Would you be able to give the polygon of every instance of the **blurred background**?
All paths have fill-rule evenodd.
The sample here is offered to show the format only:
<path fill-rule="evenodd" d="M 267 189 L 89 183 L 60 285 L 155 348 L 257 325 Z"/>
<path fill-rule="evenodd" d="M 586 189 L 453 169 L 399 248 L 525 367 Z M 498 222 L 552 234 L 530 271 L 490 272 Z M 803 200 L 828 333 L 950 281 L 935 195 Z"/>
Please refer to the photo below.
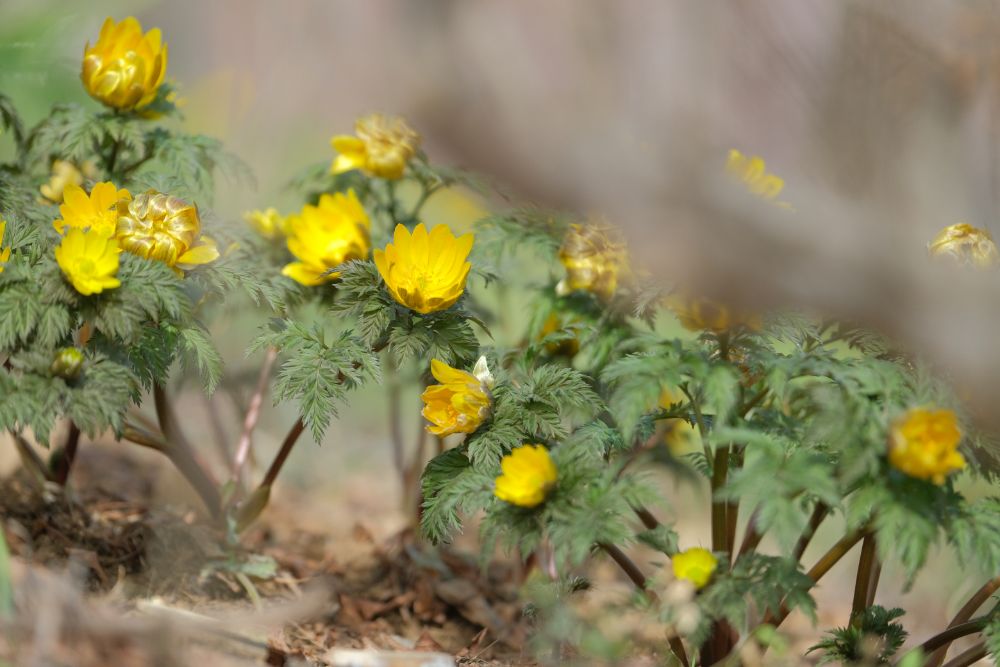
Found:
<path fill-rule="evenodd" d="M 996 426 L 1000 284 L 995 273 L 957 273 L 928 267 L 925 244 L 944 226 L 962 221 L 993 231 L 997 219 L 1000 91 L 1000 2 L 775 0 L 714 2 L 648 0 L 512 2 L 349 0 L 174 0 L 163 2 L 1 0 L 0 90 L 10 95 L 31 123 L 55 100 L 91 105 L 77 77 L 84 43 L 95 38 L 105 16 L 137 15 L 145 27 L 160 26 L 171 51 L 167 76 L 179 86 L 189 130 L 217 136 L 252 166 L 258 186 L 225 184 L 212 205 L 219 216 L 237 219 L 245 209 L 273 206 L 287 212 L 302 205 L 284 185 L 303 166 L 333 158 L 329 137 L 350 131 L 356 116 L 373 111 L 403 115 L 420 131 L 433 161 L 479 170 L 497 183 L 502 194 L 489 203 L 463 192 L 444 193 L 425 209 L 427 219 L 463 228 L 490 206 L 525 201 L 605 218 L 625 229 L 637 264 L 667 284 L 682 284 L 754 308 L 793 306 L 865 322 L 924 354 L 957 384 L 984 426 Z M 390 457 L 383 392 L 376 389 L 358 395 L 318 451 L 309 443 L 297 450 L 280 494 L 319 493 L 324 503 L 303 503 L 301 510 L 324 529 L 343 530 L 361 515 L 377 517 L 373 530 L 383 536 L 406 524 L 395 479 L 383 473 Z M 884 588 L 884 604 L 905 603 L 913 631 L 942 625 L 972 586 L 945 556 L 936 558 L 933 580 L 904 595 L 898 578 Z M 782 196 L 792 207 L 780 212 L 731 186 L 723 170 L 729 148 L 762 156 L 786 184 Z M 182 415 L 232 442 L 246 387 L 217 393 L 209 411 L 196 390 L 183 396 Z M 243 358 L 252 333 L 237 316 L 216 326 L 231 372 L 253 378 L 260 360 Z M 261 452 L 273 451 L 295 415 L 291 406 L 266 411 L 256 438 Z M 848 557 L 819 592 L 850 605 L 848 581 L 856 564 Z M 404 433 L 417 435 L 416 392 L 404 396 Z M 674 507 L 682 521 L 695 520 L 704 508 Z M 165 497 L 183 490 L 179 480 L 166 480 Z M 819 553 L 840 529 L 827 525 L 829 541 L 812 546 Z M 498 341 L 510 344 L 519 334 L 515 327 Z M 842 623 L 843 614 L 820 623 Z"/>

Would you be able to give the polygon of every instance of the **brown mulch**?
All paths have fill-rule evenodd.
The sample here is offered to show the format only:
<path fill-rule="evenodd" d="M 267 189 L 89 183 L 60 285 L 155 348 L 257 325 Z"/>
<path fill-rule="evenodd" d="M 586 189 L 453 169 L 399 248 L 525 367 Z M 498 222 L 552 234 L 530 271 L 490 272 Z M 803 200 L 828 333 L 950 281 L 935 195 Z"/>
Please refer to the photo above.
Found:
<path fill-rule="evenodd" d="M 17 608 L 7 637 L 0 642 L 0 658 L 19 664 L 43 652 L 46 664 L 85 665 L 118 664 L 195 664 L 191 661 L 231 664 L 327 664 L 332 648 L 435 651 L 454 655 L 459 665 L 530 665 L 522 654 L 526 632 L 516 594 L 522 575 L 515 563 L 494 563 L 483 570 L 471 555 L 424 545 L 407 530 L 379 542 L 359 523 L 345 541 L 303 530 L 287 530 L 295 515 L 291 508 L 272 507 L 238 546 L 226 546 L 223 534 L 191 513 L 181 514 L 156 508 L 144 469 L 123 456 L 109 456 L 97 464 L 76 469 L 70 489 L 42 488 L 19 472 L 0 483 L 0 514 L 13 561 Z M 241 575 L 241 563 L 269 556 L 278 567 L 266 576 Z M 263 629 L 246 630 L 259 615 Z"/>

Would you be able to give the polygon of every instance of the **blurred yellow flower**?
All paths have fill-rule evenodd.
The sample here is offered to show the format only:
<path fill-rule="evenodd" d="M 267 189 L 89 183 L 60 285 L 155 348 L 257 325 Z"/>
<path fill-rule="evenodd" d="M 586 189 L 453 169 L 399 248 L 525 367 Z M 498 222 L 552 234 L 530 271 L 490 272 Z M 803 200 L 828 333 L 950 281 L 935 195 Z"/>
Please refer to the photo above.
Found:
<path fill-rule="evenodd" d="M 928 245 L 930 256 L 938 258 L 949 258 L 961 264 L 966 264 L 981 268 L 995 267 L 1000 259 L 1000 255 L 991 235 L 987 230 L 977 228 L 967 223 L 958 223 L 944 228 L 938 234 Z"/>
<path fill-rule="evenodd" d="M 617 288 L 618 276 L 625 259 L 624 247 L 620 244 L 613 243 L 603 231 L 595 227 L 573 224 L 567 234 L 559 251 L 558 257 L 566 270 L 566 277 L 558 283 L 556 290 L 558 294 L 565 295 L 577 290 L 589 291 L 603 298 L 610 298 Z"/>
<path fill-rule="evenodd" d="M 557 470 L 546 448 L 541 445 L 530 445 L 526 444 L 513 450 L 501 460 L 502 474 L 495 479 L 495 495 L 498 499 L 517 506 L 529 508 L 534 507 L 542 503 L 557 480 Z"/>
<path fill-rule="evenodd" d="M 717 567 L 718 561 L 711 551 L 700 547 L 694 547 L 675 554 L 671 559 L 674 576 L 678 579 L 689 581 L 698 589 L 702 588 L 708 583 Z"/>
<path fill-rule="evenodd" d="M 196 206 L 176 197 L 150 190 L 131 199 L 123 199 L 118 202 L 116 235 L 123 250 L 144 258 L 163 262 L 178 272 L 182 269 L 187 270 L 213 261 L 220 256 L 214 240 L 201 234 L 201 223 Z"/>
<path fill-rule="evenodd" d="M 787 202 L 776 201 L 784 186 L 784 180 L 772 173 L 767 172 L 765 161 L 758 156 L 747 156 L 733 148 L 729 153 L 726 168 L 727 172 L 744 183 L 750 193 L 784 207 L 791 207 Z"/>
<path fill-rule="evenodd" d="M 684 327 L 692 331 L 701 331 L 706 330 L 718 334 L 738 326 L 745 326 L 754 330 L 760 329 L 762 325 L 760 317 L 736 313 L 726 305 L 698 299 L 686 298 L 679 295 L 673 295 L 668 300 L 668 304 Z"/>
<path fill-rule="evenodd" d="M 81 78 L 88 93 L 95 99 L 108 106 L 121 111 L 129 111 L 147 106 L 154 100 L 165 75 L 168 57 L 167 45 L 162 42 L 161 30 L 155 28 L 143 34 L 141 24 L 132 16 L 116 24 L 109 16 L 102 26 L 98 40 L 93 46 L 88 43 L 85 49 Z"/>
<path fill-rule="evenodd" d="M 120 282 L 115 276 L 118 270 L 120 248 L 117 241 L 107 230 L 70 228 L 54 251 L 57 262 L 62 271 L 77 292 L 84 295 L 91 295 L 120 286 Z"/>
<path fill-rule="evenodd" d="M 355 124 L 356 136 L 346 135 L 337 135 L 332 138 L 331 143 L 338 154 L 331 167 L 331 172 L 337 174 L 356 169 L 365 171 L 375 176 L 387 179 L 400 179 L 408 162 L 415 154 L 420 142 L 420 137 L 402 118 L 387 118 L 380 114 L 371 114 L 358 119 Z"/>
<path fill-rule="evenodd" d="M 66 183 L 63 192 L 64 203 L 60 207 L 61 218 L 54 221 L 53 226 L 61 235 L 67 227 L 84 229 L 89 228 L 113 235 L 117 225 L 119 201 L 127 201 L 131 199 L 130 193 L 124 189 L 119 190 L 112 182 L 103 182 L 95 184 L 89 196 L 80 186 L 72 183 Z"/>
<path fill-rule="evenodd" d="M 391 295 L 398 303 L 419 313 L 426 314 L 446 309 L 456 303 L 463 293 L 471 266 L 467 259 L 474 241 L 472 233 L 456 238 L 446 225 L 437 225 L 428 233 L 423 223 L 417 225 L 412 234 L 402 225 L 397 225 L 392 243 L 386 246 L 385 250 L 375 250 L 373 255 L 375 263 Z"/>
<path fill-rule="evenodd" d="M 562 331 L 570 325 L 575 323 L 572 318 L 556 312 L 552 312 L 544 322 L 537 336 L 538 340 L 543 340 L 551 334 Z M 578 338 L 574 336 L 565 340 L 545 344 L 546 351 L 550 354 L 571 357 L 575 356 L 579 351 L 580 347 L 580 343 Z"/>
<path fill-rule="evenodd" d="M 700 435 L 696 428 L 684 418 L 665 419 L 667 429 L 664 434 L 664 441 L 673 456 L 678 457 L 697 450 L 700 446 Z M 661 393 L 658 407 L 665 410 L 669 409 L 671 405 L 683 403 L 687 400 L 680 391 L 673 391 L 668 388 L 664 388 Z"/>
<path fill-rule="evenodd" d="M 6 227 L 6 221 L 2 218 L 0 218 L 0 274 L 5 270 L 5 265 L 9 260 L 11 253 L 11 247 L 3 247 L 3 243 Z"/>
<path fill-rule="evenodd" d="M 304 285 L 315 286 L 336 279 L 340 274 L 330 270 L 348 261 L 366 258 L 370 249 L 370 221 L 363 207 L 351 189 L 346 195 L 342 193 L 321 195 L 318 205 L 305 205 L 299 214 L 289 216 L 286 223 L 288 249 L 299 261 L 286 265 L 281 273 Z"/>
<path fill-rule="evenodd" d="M 97 174 L 96 165 L 91 161 L 85 161 L 79 168 L 72 162 L 65 160 L 56 160 L 52 163 L 50 181 L 40 187 L 40 194 L 49 202 L 58 204 L 63 202 L 64 190 L 67 185 L 82 186 L 85 179 L 93 179 Z"/>
<path fill-rule="evenodd" d="M 281 215 L 274 207 L 263 210 L 255 210 L 246 212 L 243 217 L 258 234 L 267 239 L 275 239 L 284 236 L 288 234 L 288 217 Z"/>
<path fill-rule="evenodd" d="M 493 383 L 493 378 L 489 371 L 485 357 L 480 357 L 472 373 L 450 367 L 437 359 L 431 359 L 431 373 L 440 384 L 428 386 L 421 397 L 425 405 L 422 414 L 431 424 L 427 430 L 433 434 L 443 436 L 458 433 L 470 433 L 476 430 L 490 414 L 491 404 L 490 389 Z"/>
<path fill-rule="evenodd" d="M 965 467 L 965 459 L 957 449 L 962 437 L 955 413 L 946 409 L 932 410 L 925 408 L 913 408 L 896 420 L 891 427 L 889 453 L 889 461 L 894 467 L 911 476 L 941 485 L 948 475 Z"/>

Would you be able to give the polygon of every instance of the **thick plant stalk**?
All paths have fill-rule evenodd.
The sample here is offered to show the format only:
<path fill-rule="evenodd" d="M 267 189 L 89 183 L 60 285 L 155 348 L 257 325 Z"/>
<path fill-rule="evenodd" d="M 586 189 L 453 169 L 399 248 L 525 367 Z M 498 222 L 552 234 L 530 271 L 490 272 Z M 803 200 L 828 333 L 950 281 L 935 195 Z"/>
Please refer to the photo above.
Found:
<path fill-rule="evenodd" d="M 857 530 L 846 535 L 831 547 L 806 574 L 816 583 L 859 542 L 865 534 L 865 530 Z M 763 623 L 778 627 L 787 617 L 790 611 L 783 605 L 777 614 L 769 613 L 765 618 Z"/>
<path fill-rule="evenodd" d="M 69 430 L 65 444 L 61 450 L 53 454 L 50 464 L 53 481 L 62 486 L 66 484 L 77 454 L 81 432 L 74 422 L 70 420 Z"/>
<path fill-rule="evenodd" d="M 268 347 L 255 390 L 250 400 L 243 423 L 242 433 L 235 452 L 232 469 L 232 481 L 238 485 L 242 480 L 251 449 L 253 432 L 259 420 L 264 397 L 266 393 L 272 369 L 277 358 L 277 349 Z"/>
<path fill-rule="evenodd" d="M 922 643 L 918 648 L 922 650 L 925 655 L 928 655 L 940 648 L 945 647 L 955 640 L 981 631 L 985 628 L 988 621 L 988 614 L 957 625 L 953 625 Z"/>
<path fill-rule="evenodd" d="M 863 611 L 867 608 L 869 595 L 872 587 L 872 581 L 877 564 L 876 543 L 874 535 L 869 532 L 864 535 L 857 573 L 850 620 L 851 625 L 859 626 L 861 621 Z"/>
<path fill-rule="evenodd" d="M 219 519 L 221 515 L 221 499 L 217 484 L 208 474 L 205 469 L 189 451 L 154 435 L 143 432 L 133 426 L 126 426 L 122 435 L 123 438 L 137 444 L 159 451 L 169 458 L 175 466 L 193 487 L 205 505 L 213 519 Z"/>
<path fill-rule="evenodd" d="M 792 552 L 792 558 L 796 560 L 800 560 L 820 525 L 829 513 L 829 507 L 823 503 L 817 503 L 812 515 L 806 528 Z"/>
<path fill-rule="evenodd" d="M 986 657 L 988 653 L 985 642 L 979 642 L 957 656 L 946 664 L 945 667 L 967 667 Z"/>
<path fill-rule="evenodd" d="M 971 619 L 973 615 L 1000 587 L 1000 575 L 985 583 L 967 602 L 956 614 L 950 623 L 949 627 L 959 625 Z M 926 667 L 937 667 L 944 662 L 950 642 L 934 652 L 928 659 L 926 663 Z"/>
<path fill-rule="evenodd" d="M 637 588 L 652 600 L 656 600 L 655 594 L 647 589 L 647 579 L 631 559 L 618 547 L 610 543 L 602 542 L 597 545 L 610 556 Z M 676 636 L 670 636 L 668 640 L 672 651 L 685 667 L 690 665 L 681 639 Z"/>
<path fill-rule="evenodd" d="M 278 453 L 266 473 L 264 478 L 259 487 L 272 486 L 295 445 L 305 428 L 304 420 L 300 417 L 296 421 L 286 436 Z"/>

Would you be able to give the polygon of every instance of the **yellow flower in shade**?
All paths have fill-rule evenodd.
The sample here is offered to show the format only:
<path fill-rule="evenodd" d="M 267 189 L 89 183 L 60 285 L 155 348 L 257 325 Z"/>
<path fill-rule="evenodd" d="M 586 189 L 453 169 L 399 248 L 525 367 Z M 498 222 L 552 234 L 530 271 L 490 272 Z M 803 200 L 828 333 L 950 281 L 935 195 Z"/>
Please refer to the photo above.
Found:
<path fill-rule="evenodd" d="M 96 167 L 92 161 L 86 161 L 78 168 L 74 163 L 64 160 L 55 160 L 52 165 L 50 178 L 49 182 L 40 187 L 40 194 L 49 202 L 58 204 L 63 202 L 64 190 L 67 185 L 71 184 L 78 187 L 82 185 L 85 179 L 93 179 L 97 174 Z"/>
<path fill-rule="evenodd" d="M 962 437 L 955 413 L 947 409 L 934 410 L 923 408 L 915 408 L 908 411 L 893 423 L 890 434 L 889 461 L 894 467 L 911 476 L 941 485 L 948 475 L 965 467 L 965 459 L 957 449 Z"/>
<path fill-rule="evenodd" d="M 961 264 L 970 265 L 980 268 L 989 268 L 997 265 L 1000 255 L 991 235 L 987 230 L 977 228 L 967 223 L 960 223 L 944 227 L 927 247 L 931 256 L 937 258 L 948 258 Z"/>
<path fill-rule="evenodd" d="M 692 331 L 700 331 L 707 330 L 718 334 L 738 326 L 745 326 L 754 330 L 760 329 L 762 325 L 760 317 L 737 313 L 725 305 L 697 299 L 685 298 L 674 294 L 668 301 L 669 306 L 674 312 L 683 326 Z"/>
<path fill-rule="evenodd" d="M 426 314 L 446 309 L 456 303 L 463 293 L 471 266 L 467 259 L 475 240 L 471 233 L 456 238 L 446 225 L 438 225 L 428 232 L 423 223 L 417 225 L 412 234 L 402 225 L 397 225 L 392 243 L 386 246 L 385 250 L 375 250 L 373 255 L 374 261 L 391 295 L 398 303 L 419 313 Z"/>
<path fill-rule="evenodd" d="M 201 223 L 196 206 L 176 197 L 150 190 L 131 199 L 123 199 L 118 202 L 116 235 L 123 250 L 147 259 L 161 261 L 177 271 L 190 269 L 213 261 L 220 256 L 215 241 L 201 234 Z"/>
<path fill-rule="evenodd" d="M 427 430 L 433 434 L 443 436 L 458 433 L 470 433 L 476 430 L 490 414 L 491 406 L 490 390 L 494 380 L 489 371 L 485 357 L 480 357 L 472 373 L 450 367 L 437 359 L 431 360 L 431 373 L 440 384 L 430 385 L 423 393 L 421 398 L 425 404 L 422 414 L 431 424 Z"/>
<path fill-rule="evenodd" d="M 564 240 L 558 255 L 566 271 L 566 276 L 556 287 L 557 294 L 564 295 L 577 290 L 589 291 L 603 298 L 610 298 L 617 288 L 618 276 L 625 259 L 624 247 L 620 244 L 613 243 L 603 231 L 593 226 L 572 225 Z"/>
<path fill-rule="evenodd" d="M 357 169 L 385 179 L 400 179 L 408 162 L 415 154 L 420 142 L 420 136 L 400 118 L 387 118 L 380 114 L 372 114 L 358 119 L 355 124 L 356 136 L 346 135 L 339 135 L 332 138 L 331 143 L 338 154 L 331 167 L 331 173 L 338 174 Z"/>
<path fill-rule="evenodd" d="M 341 193 L 321 195 L 317 206 L 305 205 L 298 215 L 289 216 L 287 223 L 287 248 L 299 261 L 285 265 L 282 273 L 303 285 L 314 286 L 336 279 L 340 274 L 330 270 L 348 261 L 366 258 L 370 249 L 370 220 L 352 189 L 345 195 Z"/>
<path fill-rule="evenodd" d="M 670 559 L 674 575 L 677 579 L 689 581 L 698 589 L 702 588 L 708 583 L 717 567 L 718 561 L 711 551 L 700 547 L 693 547 L 676 554 Z"/>
<path fill-rule="evenodd" d="M 110 17 L 105 20 L 96 43 L 92 46 L 88 43 L 85 49 L 81 77 L 87 92 L 94 98 L 109 107 L 123 111 L 139 109 L 150 104 L 155 98 L 159 87 L 163 82 L 167 66 L 168 52 L 167 45 L 163 44 L 160 30 L 155 28 L 143 34 L 141 24 L 132 16 L 117 23 Z"/>
<path fill-rule="evenodd" d="M 542 503 L 557 480 L 557 470 L 545 446 L 526 444 L 513 450 L 501 460 L 502 473 L 495 481 L 495 495 L 498 499 L 517 506 L 529 508 L 534 507 Z"/>
<path fill-rule="evenodd" d="M 537 336 L 538 340 L 543 340 L 551 334 L 562 331 L 572 324 L 576 323 L 573 319 L 556 312 L 552 312 L 544 322 Z M 570 357 L 574 356 L 579 352 L 580 346 L 580 341 L 576 336 L 556 342 L 547 343 L 544 347 L 549 354 Z"/>
<path fill-rule="evenodd" d="M 91 295 L 120 286 L 120 282 L 115 276 L 118 270 L 120 248 L 115 238 L 106 230 L 73 228 L 68 231 L 54 251 L 57 262 L 67 279 L 78 293 L 85 295 Z"/>
<path fill-rule="evenodd" d="M 664 441 L 672 455 L 679 456 L 695 451 L 700 447 L 700 435 L 696 428 L 684 418 L 673 418 L 665 421 L 667 428 L 664 434 Z M 685 402 L 686 398 L 680 392 L 664 388 L 661 394 L 658 407 L 667 410 L 673 405 Z"/>
<path fill-rule="evenodd" d="M 83 229 L 88 228 L 113 234 L 117 225 L 119 201 L 127 201 L 131 199 L 130 193 L 124 189 L 119 190 L 110 182 L 96 183 L 89 196 L 80 186 L 67 182 L 63 191 L 64 202 L 60 207 L 61 218 L 53 222 L 56 231 L 62 234 L 66 227 L 79 228 Z"/>
<path fill-rule="evenodd" d="M 0 273 L 4 272 L 5 265 L 9 260 L 11 253 L 11 247 L 3 247 L 3 243 L 6 226 L 6 221 L 0 218 Z"/>
<path fill-rule="evenodd" d="M 272 240 L 287 235 L 288 231 L 288 218 L 282 215 L 274 208 L 269 208 L 265 210 L 257 210 L 249 211 L 244 214 L 244 218 L 256 232 L 265 238 Z"/>
<path fill-rule="evenodd" d="M 783 179 L 767 171 L 765 161 L 758 156 L 747 156 L 733 148 L 729 153 L 726 168 L 727 172 L 744 183 L 749 192 L 764 199 L 771 201 L 780 206 L 790 208 L 790 203 L 776 200 L 785 186 Z"/>

